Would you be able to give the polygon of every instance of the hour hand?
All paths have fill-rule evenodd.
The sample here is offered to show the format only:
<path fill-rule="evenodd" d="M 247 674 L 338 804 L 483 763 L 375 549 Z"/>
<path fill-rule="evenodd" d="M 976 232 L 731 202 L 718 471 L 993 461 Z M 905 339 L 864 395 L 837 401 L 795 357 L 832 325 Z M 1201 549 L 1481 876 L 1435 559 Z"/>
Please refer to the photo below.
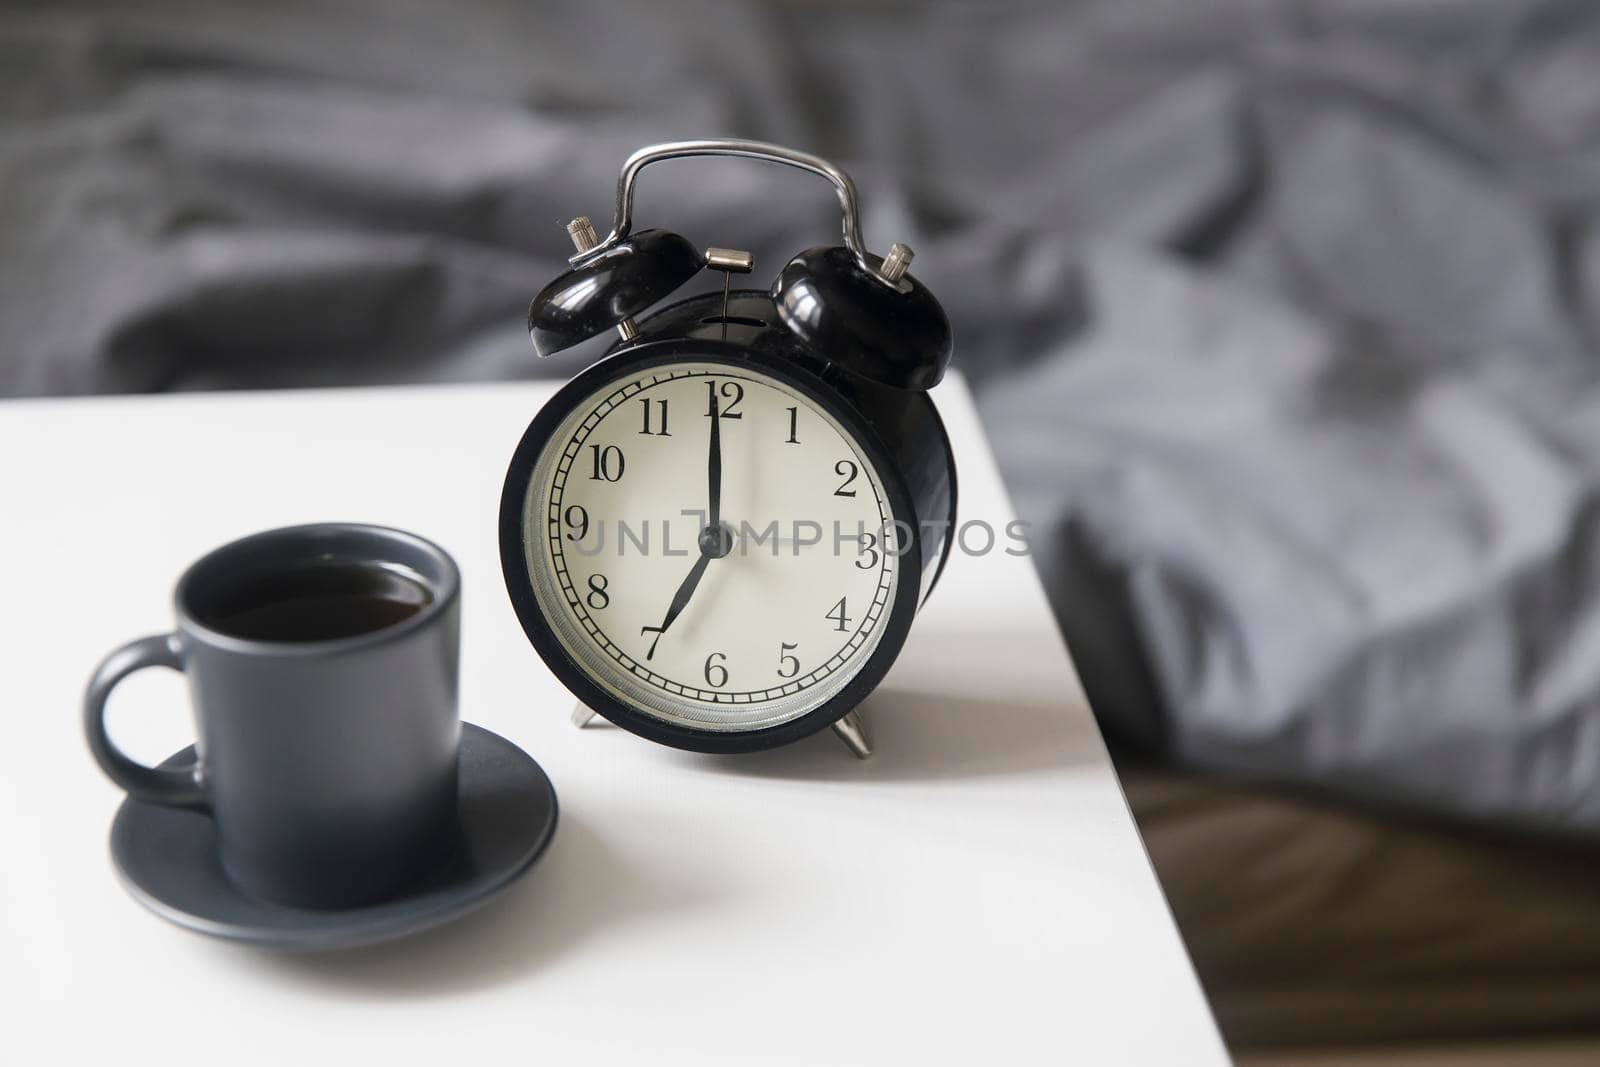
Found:
<path fill-rule="evenodd" d="M 654 632 L 655 636 L 647 653 L 647 661 L 651 660 L 660 638 L 685 609 L 702 577 L 712 556 L 702 552 L 689 573 L 678 589 L 664 618 L 659 626 L 646 626 L 641 628 L 641 635 Z"/>

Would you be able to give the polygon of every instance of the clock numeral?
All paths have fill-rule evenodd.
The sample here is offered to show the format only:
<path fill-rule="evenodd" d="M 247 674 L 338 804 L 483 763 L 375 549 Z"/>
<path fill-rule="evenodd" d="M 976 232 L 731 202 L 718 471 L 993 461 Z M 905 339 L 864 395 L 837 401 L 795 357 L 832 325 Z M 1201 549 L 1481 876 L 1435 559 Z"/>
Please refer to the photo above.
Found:
<path fill-rule="evenodd" d="M 713 652 L 708 657 L 705 663 L 704 672 L 705 682 L 713 688 L 721 688 L 727 684 L 729 675 L 727 669 L 722 664 L 726 659 L 726 654 L 719 652 Z"/>
<path fill-rule="evenodd" d="M 850 460 L 840 460 L 835 465 L 835 473 L 846 480 L 835 490 L 833 495 L 841 497 L 855 497 L 857 494 L 855 490 L 849 488 L 857 478 L 859 470 L 856 464 Z"/>
<path fill-rule="evenodd" d="M 800 660 L 791 653 L 798 648 L 797 644 L 783 642 L 780 646 L 780 665 L 777 671 L 778 676 L 787 679 L 796 677 L 800 670 Z M 789 667 L 785 671 L 785 666 Z"/>
<path fill-rule="evenodd" d="M 740 382 L 726 381 L 720 383 L 720 395 L 728 400 L 719 407 L 717 400 L 719 382 L 712 380 L 707 382 L 708 392 L 708 404 L 707 417 L 711 417 L 715 409 L 718 419 L 742 419 L 742 413 L 735 410 L 744 398 L 744 391 Z"/>
<path fill-rule="evenodd" d="M 598 444 L 589 446 L 592 454 L 593 469 L 589 480 L 603 480 L 609 482 L 617 482 L 622 478 L 625 467 L 625 458 L 621 449 L 614 445 L 602 447 Z"/>
<path fill-rule="evenodd" d="M 842 597 L 825 616 L 827 618 L 835 622 L 835 630 L 845 633 L 851 620 L 846 613 L 846 598 Z"/>
<path fill-rule="evenodd" d="M 797 427 L 798 407 L 792 406 L 786 409 L 789 414 L 789 434 L 785 443 L 800 443 L 797 437 Z"/>
<path fill-rule="evenodd" d="M 652 401 L 642 397 L 639 401 L 643 410 L 643 424 L 639 434 L 649 436 L 671 436 L 668 427 L 668 400 L 664 398 L 655 401 L 659 415 L 660 426 L 659 430 L 652 430 Z"/>
<path fill-rule="evenodd" d="M 594 610 L 602 610 L 610 605 L 610 597 L 608 591 L 608 580 L 605 575 L 596 573 L 590 576 L 588 582 L 589 591 L 585 598 L 590 608 Z"/>
<path fill-rule="evenodd" d="M 576 542 L 582 540 L 587 534 L 590 524 L 590 520 L 585 508 L 580 505 L 574 504 L 567 507 L 563 513 L 564 522 L 569 528 L 566 536 L 568 540 Z"/>
<path fill-rule="evenodd" d="M 856 569 L 869 570 L 876 568 L 879 562 L 880 554 L 876 546 L 876 537 L 870 533 L 862 532 L 858 538 L 858 558 L 855 564 Z M 863 562 L 861 557 L 870 553 L 870 562 Z"/>

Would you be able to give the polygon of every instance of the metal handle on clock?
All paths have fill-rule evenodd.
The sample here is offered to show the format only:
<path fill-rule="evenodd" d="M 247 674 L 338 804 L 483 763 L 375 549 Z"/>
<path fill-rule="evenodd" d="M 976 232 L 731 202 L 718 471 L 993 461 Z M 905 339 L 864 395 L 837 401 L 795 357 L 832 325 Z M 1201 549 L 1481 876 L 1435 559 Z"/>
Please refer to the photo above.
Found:
<path fill-rule="evenodd" d="M 851 178 L 834 164 L 817 156 L 764 142 L 735 139 L 708 139 L 664 143 L 645 147 L 633 153 L 625 162 L 618 180 L 615 215 L 612 230 L 602 241 L 570 258 L 569 262 L 576 267 L 595 258 L 625 239 L 631 231 L 634 189 L 639 173 L 651 163 L 678 158 L 714 156 L 754 159 L 791 166 L 825 178 L 834 186 L 842 213 L 842 230 L 844 243 L 864 271 L 884 284 L 896 288 L 911 258 L 911 250 L 897 243 L 879 266 L 874 266 L 861 236 L 857 190 Z"/>

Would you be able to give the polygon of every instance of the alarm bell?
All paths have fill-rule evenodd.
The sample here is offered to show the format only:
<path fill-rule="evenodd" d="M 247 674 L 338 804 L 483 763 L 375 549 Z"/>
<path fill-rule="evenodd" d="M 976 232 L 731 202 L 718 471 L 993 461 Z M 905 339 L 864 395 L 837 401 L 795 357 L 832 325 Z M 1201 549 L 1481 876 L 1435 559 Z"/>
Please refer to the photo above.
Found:
<path fill-rule="evenodd" d="M 649 163 L 672 158 L 713 155 L 760 159 L 792 166 L 823 176 L 834 184 L 843 213 L 843 245 L 812 248 L 791 259 L 770 288 L 781 325 L 819 358 L 852 374 L 895 389 L 926 390 L 939 382 L 952 355 L 951 325 L 936 299 L 908 270 L 913 252 L 898 242 L 881 258 L 867 251 L 860 236 L 856 190 L 848 175 L 818 157 L 763 143 L 731 140 L 678 142 L 642 149 L 628 159 L 619 178 L 616 217 L 611 233 L 600 241 L 587 217 L 576 219 L 568 228 L 577 249 L 569 269 L 544 288 L 531 304 L 527 325 L 537 354 L 544 358 L 615 328 L 624 344 L 634 339 L 634 318 L 682 286 L 704 268 L 731 273 L 751 269 L 747 253 L 723 263 L 714 247 L 703 256 L 687 239 L 673 232 L 652 229 L 631 233 L 633 189 L 639 171 Z"/>

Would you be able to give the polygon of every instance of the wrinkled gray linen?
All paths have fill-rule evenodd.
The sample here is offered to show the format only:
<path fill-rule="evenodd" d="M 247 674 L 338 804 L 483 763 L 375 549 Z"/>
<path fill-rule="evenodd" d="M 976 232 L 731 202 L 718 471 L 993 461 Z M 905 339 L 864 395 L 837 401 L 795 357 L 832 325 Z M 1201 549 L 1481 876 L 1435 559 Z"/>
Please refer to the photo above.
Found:
<path fill-rule="evenodd" d="M 914 244 L 917 273 L 942 297 L 1057 610 L 1108 732 L 1164 748 L 1189 765 L 1551 832 L 1600 835 L 1600 591 L 1595 488 L 1600 426 L 1593 371 L 1600 312 L 1600 4 L 1496 0 L 1132 0 L 1064 5 L 395 3 L 304 0 L 270 5 L 148 3 L 7 5 L 0 17 L 0 389 L 11 395 L 497 378 L 572 371 L 572 361 L 535 367 L 520 324 L 528 296 L 563 265 L 567 216 L 608 217 L 616 166 L 638 144 L 688 135 L 775 139 L 839 159 L 865 190 L 869 242 Z M 809 178 L 748 166 L 681 163 L 650 171 L 637 216 L 709 243 L 752 248 L 765 278 L 792 252 L 835 233 L 831 199 Z"/>

